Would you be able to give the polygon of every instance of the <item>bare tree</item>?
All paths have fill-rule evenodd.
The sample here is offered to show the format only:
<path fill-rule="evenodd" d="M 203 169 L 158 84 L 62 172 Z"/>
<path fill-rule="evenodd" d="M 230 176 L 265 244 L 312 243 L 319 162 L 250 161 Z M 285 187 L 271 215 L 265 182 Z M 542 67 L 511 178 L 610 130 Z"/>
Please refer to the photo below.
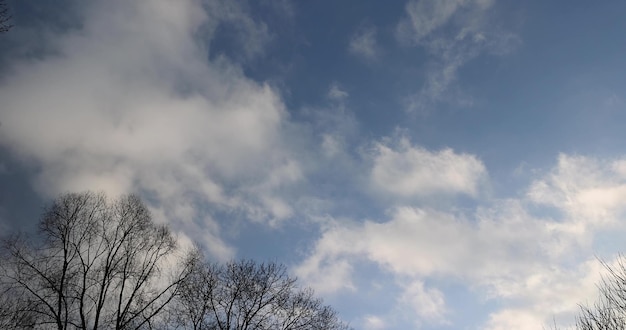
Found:
<path fill-rule="evenodd" d="M 256 263 L 252 261 L 242 261 L 220 264 L 207 262 L 199 250 L 181 255 L 174 238 L 166 227 L 154 224 L 145 205 L 135 196 L 126 196 L 110 202 L 103 194 L 86 193 L 63 195 L 46 209 L 40 221 L 39 235 L 32 237 L 17 235 L 5 240 L 0 251 L 0 329 L 161 329 L 184 328 L 196 329 L 251 330 L 331 330 L 348 329 L 347 325 L 340 321 L 335 311 L 314 296 L 311 290 L 297 288 L 296 279 L 288 276 L 284 265 L 273 263 Z"/>
<path fill-rule="evenodd" d="M 11 29 L 12 25 L 10 23 L 12 17 L 9 10 L 8 6 L 5 1 L 6 0 L 0 0 L 0 33 L 7 32 Z"/>
<path fill-rule="evenodd" d="M 188 261 L 175 272 L 167 273 L 168 265 L 173 265 L 170 259 L 177 251 L 175 239 L 166 227 L 155 225 L 145 205 L 135 196 L 126 196 L 110 202 L 103 194 L 88 193 L 68 194 L 56 200 L 45 212 L 40 223 L 40 235 L 33 240 L 20 236 L 14 237 L 5 241 L 0 269 L 0 287 L 4 301 L 0 310 L 0 324 L 3 328 L 78 329 L 139 329 L 151 327 L 165 307 L 176 295 L 180 284 L 189 274 L 191 267 Z"/>
<path fill-rule="evenodd" d="M 601 261 L 607 272 L 598 286 L 600 292 L 600 296 L 597 302 L 591 306 L 581 305 L 579 314 L 576 319 L 576 329 L 583 330 L 622 330 L 626 329 L 626 263 L 624 256 L 620 255 L 615 265 L 611 265 L 603 261 Z"/>
<path fill-rule="evenodd" d="M 182 285 L 180 293 L 174 304 L 173 312 L 177 316 L 177 324 L 184 329 L 201 330 L 205 329 L 236 330 L 256 329 L 261 330 L 290 330 L 301 329 L 305 330 L 322 329 L 327 330 L 348 329 L 347 325 L 340 321 L 335 311 L 314 296 L 311 289 L 299 289 L 296 285 L 296 279 L 288 276 L 284 266 L 276 263 L 256 263 L 252 261 L 238 261 L 220 264 L 201 262 L 196 264 L 192 273 Z"/>
<path fill-rule="evenodd" d="M 20 295 L 20 292 L 14 290 L 5 282 L 0 282 L 0 329 L 29 329 L 34 327 L 35 314 L 29 311 L 30 300 L 26 298 Z"/>

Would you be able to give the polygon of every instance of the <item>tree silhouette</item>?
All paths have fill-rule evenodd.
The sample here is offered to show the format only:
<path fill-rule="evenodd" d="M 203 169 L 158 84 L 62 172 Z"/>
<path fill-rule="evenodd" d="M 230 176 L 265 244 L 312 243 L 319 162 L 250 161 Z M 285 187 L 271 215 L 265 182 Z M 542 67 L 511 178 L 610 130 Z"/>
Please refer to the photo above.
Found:
<path fill-rule="evenodd" d="M 5 0 L 0 0 L 0 33 L 8 32 L 12 27 L 10 23 L 12 16 L 11 16 L 9 8 Z"/>
<path fill-rule="evenodd" d="M 198 249 L 183 253 L 177 246 L 175 239 L 166 226 L 156 225 L 152 220 L 149 211 L 139 198 L 132 195 L 110 200 L 104 195 L 88 192 L 63 195 L 46 208 L 40 221 L 38 236 L 15 235 L 5 240 L 0 250 L 0 329 L 125 329 L 297 330 L 343 330 L 349 327 L 338 319 L 336 312 L 313 295 L 312 290 L 298 288 L 295 278 L 288 276 L 285 266 L 274 262 L 234 261 L 223 263 L 209 263 Z"/>
<path fill-rule="evenodd" d="M 626 261 L 623 255 L 619 255 L 614 265 L 609 264 L 605 261 L 601 261 L 607 272 L 598 286 L 600 292 L 600 296 L 597 302 L 591 306 L 581 305 L 579 314 L 576 320 L 576 329 L 583 330 L 622 330 L 626 329 Z"/>
<path fill-rule="evenodd" d="M 311 289 L 299 289 L 296 284 L 296 279 L 287 275 L 285 266 L 277 263 L 257 263 L 249 259 L 248 261 L 235 261 L 224 264 L 201 262 L 196 264 L 192 273 L 182 284 L 180 292 L 174 303 L 174 314 L 178 316 L 178 325 L 186 329 L 202 330 L 206 329 L 227 330 L 293 330 L 297 329 L 336 330 L 348 329 L 347 325 L 340 321 L 335 311 L 314 296 Z"/>
<path fill-rule="evenodd" d="M 126 196 L 110 202 L 103 194 L 83 193 L 65 195 L 56 200 L 44 213 L 39 226 L 39 236 L 30 238 L 19 236 L 8 239 L 4 244 L 0 274 L 4 303 L 0 309 L 3 328 L 48 328 L 65 329 L 69 328 L 88 329 L 140 329 L 153 322 L 177 293 L 180 284 L 190 272 L 191 266 L 183 263 L 175 273 L 166 274 L 170 257 L 177 253 L 176 242 L 167 227 L 155 225 L 145 205 L 135 196 Z"/>

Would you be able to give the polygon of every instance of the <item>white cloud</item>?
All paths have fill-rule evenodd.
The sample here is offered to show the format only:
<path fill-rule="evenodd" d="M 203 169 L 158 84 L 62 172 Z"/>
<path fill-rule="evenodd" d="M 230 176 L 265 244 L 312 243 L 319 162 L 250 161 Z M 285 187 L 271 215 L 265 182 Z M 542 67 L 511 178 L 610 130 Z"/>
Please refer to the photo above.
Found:
<path fill-rule="evenodd" d="M 479 299 L 496 300 L 501 307 L 493 311 L 485 327 L 489 329 L 526 329 L 548 324 L 553 317 L 563 320 L 574 315 L 580 302 L 592 300 L 602 268 L 593 256 L 594 237 L 606 229 L 624 230 L 604 218 L 617 219 L 626 204 L 618 202 L 622 195 L 623 172 L 623 161 L 605 161 L 561 155 L 554 169 L 536 179 L 529 185 L 528 193 L 514 199 L 498 199 L 484 202 L 474 211 L 441 211 L 426 207 L 401 206 L 390 209 L 388 218 L 358 222 L 338 221 L 327 227 L 311 254 L 302 264 L 308 270 L 301 279 L 310 284 L 322 279 L 320 269 L 332 268 L 333 263 L 341 264 L 343 268 L 355 267 L 364 261 L 375 264 L 391 276 L 395 287 L 410 288 L 397 305 L 388 310 L 389 316 L 408 305 L 413 306 L 423 314 L 415 312 L 416 322 L 445 323 L 447 312 L 455 313 L 446 306 L 444 291 L 436 286 L 426 288 L 423 283 L 428 280 L 449 281 L 460 283 L 480 295 Z M 359 274 L 345 271 L 338 282 L 351 284 Z M 343 286 L 335 285 L 327 289 L 343 290 Z M 544 209 L 546 205 L 557 210 Z M 356 293 L 360 288 L 352 286 Z"/>
<path fill-rule="evenodd" d="M 616 222 L 626 209 L 626 204 L 622 201 L 626 200 L 626 161 L 621 159 L 609 161 L 580 156 L 570 156 L 562 154 L 558 159 L 558 164 L 547 176 L 533 183 L 528 192 L 528 198 L 537 204 L 545 204 L 563 210 L 568 216 L 591 226 L 601 225 Z"/>
<path fill-rule="evenodd" d="M 445 321 L 446 307 L 443 293 L 435 288 L 425 288 L 423 282 L 419 281 L 415 281 L 404 287 L 404 291 L 399 300 L 399 305 L 410 306 L 410 311 L 412 315 L 416 315 L 421 319 L 433 323 L 448 323 Z"/>
<path fill-rule="evenodd" d="M 486 170 L 481 161 L 473 155 L 456 153 L 450 149 L 446 149 L 436 152 L 431 152 L 418 146 L 413 146 L 406 137 L 401 136 L 392 141 L 384 141 L 375 143 L 372 149 L 373 166 L 371 172 L 371 180 L 375 189 L 398 197 L 408 198 L 442 194 L 464 194 L 475 196 L 482 181 L 486 180 Z"/>
<path fill-rule="evenodd" d="M 517 330 L 540 329 L 544 328 L 546 325 L 545 320 L 543 320 L 531 311 L 523 309 L 508 309 L 491 315 L 485 329 L 488 330 Z"/>
<path fill-rule="evenodd" d="M 349 95 L 345 90 L 341 89 L 339 85 L 337 83 L 333 83 L 330 87 L 327 94 L 327 97 L 332 100 L 339 101 L 346 99 Z"/>
<path fill-rule="evenodd" d="M 322 258 L 312 257 L 294 269 L 295 274 L 319 294 L 327 294 L 343 290 L 355 290 L 355 287 L 351 280 L 352 267 L 348 261 L 343 259 L 339 260 L 322 260 Z"/>
<path fill-rule="evenodd" d="M 385 321 L 381 318 L 377 316 L 373 315 L 368 315 L 364 317 L 364 329 L 369 330 L 374 330 L 387 329 Z"/>
<path fill-rule="evenodd" d="M 232 256 L 232 250 L 220 237 L 220 227 L 213 219 L 188 203 L 210 203 L 218 209 L 237 210 L 261 220 L 279 220 L 292 215 L 290 206 L 275 193 L 276 189 L 302 180 L 298 162 L 291 158 L 284 138 L 287 115 L 278 93 L 270 87 L 247 79 L 237 64 L 223 57 L 207 62 L 208 46 L 220 24 L 235 24 L 242 52 L 249 58 L 262 52 L 266 31 L 263 24 L 255 22 L 233 2 L 183 0 L 179 1 L 153 0 L 125 1 L 92 1 L 85 7 L 81 29 L 48 37 L 54 55 L 12 61 L 12 74 L 4 77 L 0 86 L 2 125 L 0 129 L 0 143 L 41 169 L 36 182 L 39 191 L 47 195 L 86 189 L 104 190 L 111 193 L 140 192 L 147 194 L 157 217 L 212 247 L 215 254 L 224 257 Z"/>
<path fill-rule="evenodd" d="M 322 263 L 328 258 L 335 258 L 352 254 L 361 254 L 396 274 L 421 277 L 446 274 L 470 278 L 486 285 L 495 277 L 503 276 L 514 270 L 523 273 L 531 271 L 535 268 L 535 256 L 545 250 L 550 250 L 554 245 L 565 244 L 558 235 L 561 228 L 546 226 L 541 219 L 532 219 L 516 201 L 509 201 L 498 210 L 492 209 L 478 214 L 474 223 L 460 216 L 434 210 L 409 207 L 399 207 L 392 210 L 390 220 L 384 222 L 366 221 L 359 226 L 336 226 L 326 232 L 318 242 L 313 258 L 308 261 Z M 539 244 L 527 245 L 528 240 L 537 240 Z M 516 263 L 510 262 L 513 256 Z M 550 235 L 558 236 L 553 239 Z"/>
<path fill-rule="evenodd" d="M 605 273 L 600 263 L 595 259 L 579 262 L 578 268 L 564 269 L 557 265 L 552 265 L 544 271 L 528 276 L 515 293 L 514 299 L 517 303 L 505 307 L 490 314 L 484 328 L 490 330 L 520 329 L 519 330 L 544 328 L 550 326 L 554 323 L 564 327 L 573 324 L 575 314 L 578 310 L 578 304 L 589 302 L 594 300 L 597 294 L 597 285 L 601 280 L 601 274 Z"/>
<path fill-rule="evenodd" d="M 354 34 L 350 40 L 348 48 L 349 52 L 354 55 L 362 58 L 366 60 L 374 60 L 378 58 L 380 53 L 379 47 L 377 43 L 377 29 L 371 27 L 361 29 Z"/>

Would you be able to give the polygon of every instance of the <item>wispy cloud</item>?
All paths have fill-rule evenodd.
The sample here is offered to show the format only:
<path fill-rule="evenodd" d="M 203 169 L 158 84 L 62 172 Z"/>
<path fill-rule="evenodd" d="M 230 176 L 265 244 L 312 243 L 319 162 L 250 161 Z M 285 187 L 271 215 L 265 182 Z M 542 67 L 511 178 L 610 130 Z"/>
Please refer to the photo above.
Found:
<path fill-rule="evenodd" d="M 330 100 L 337 101 L 341 101 L 345 99 L 349 96 L 348 92 L 347 92 L 340 87 L 338 83 L 332 83 L 328 91 L 327 96 Z"/>
<path fill-rule="evenodd" d="M 439 103 L 444 101 L 461 105 L 471 104 L 471 98 L 451 89 L 458 78 L 458 71 L 469 61 L 482 54 L 500 55 L 505 54 L 516 48 L 521 41 L 516 35 L 492 24 L 489 19 L 489 15 L 495 5 L 495 1 L 489 0 L 449 0 L 443 1 L 429 0 L 413 1 L 406 3 L 406 16 L 397 25 L 396 34 L 399 41 L 407 46 L 422 47 L 431 55 L 432 61 L 427 72 L 422 88 L 407 98 L 407 111 L 428 112 Z"/>
<path fill-rule="evenodd" d="M 380 55 L 381 50 L 378 44 L 377 37 L 377 29 L 373 27 L 360 28 L 350 39 L 348 49 L 350 53 L 363 59 L 369 61 L 376 60 Z"/>
<path fill-rule="evenodd" d="M 437 1 L 424 0 L 420 1 L 409 1 L 406 6 L 406 12 L 408 17 L 400 21 L 397 28 L 398 35 L 403 41 L 416 44 L 420 43 L 433 32 L 447 23 L 450 19 L 459 9 L 468 5 L 468 1 L 464 0 L 453 0 Z"/>
<path fill-rule="evenodd" d="M 231 35 L 226 36 L 233 45 L 236 52 L 228 53 L 229 59 L 239 61 L 248 61 L 264 54 L 268 43 L 272 40 L 273 36 L 266 23 L 255 19 L 252 14 L 248 12 L 246 6 L 242 5 L 242 1 L 210 0 L 212 1 L 195 1 L 198 5 L 198 10 L 202 10 L 209 18 L 203 22 L 203 32 L 208 34 L 209 40 L 213 39 L 216 35 L 217 29 L 226 27 L 231 30 Z M 283 11 L 285 15 L 289 15 L 290 10 L 288 5 L 283 2 L 276 1 L 272 4 L 278 11 Z"/>

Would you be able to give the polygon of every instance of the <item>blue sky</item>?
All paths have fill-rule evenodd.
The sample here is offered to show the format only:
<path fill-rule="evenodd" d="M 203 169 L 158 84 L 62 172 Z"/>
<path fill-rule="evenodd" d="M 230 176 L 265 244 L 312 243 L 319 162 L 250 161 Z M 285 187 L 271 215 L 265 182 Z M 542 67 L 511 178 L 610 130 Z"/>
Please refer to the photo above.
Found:
<path fill-rule="evenodd" d="M 67 0 L 60 2 L 12 2 L 15 29 L 0 37 L 0 232 L 33 229 L 42 205 L 62 192 L 94 190 L 111 194 L 137 193 L 149 204 L 156 221 L 170 224 L 183 244 L 200 243 L 213 259 L 248 258 L 283 261 L 303 285 L 309 285 L 357 329 L 536 329 L 552 323 L 571 324 L 579 303 L 593 301 L 602 270 L 596 256 L 610 263 L 625 249 L 626 219 L 626 100 L 624 2 L 459 0 L 355 1 L 96 0 L 87 2 Z"/>

